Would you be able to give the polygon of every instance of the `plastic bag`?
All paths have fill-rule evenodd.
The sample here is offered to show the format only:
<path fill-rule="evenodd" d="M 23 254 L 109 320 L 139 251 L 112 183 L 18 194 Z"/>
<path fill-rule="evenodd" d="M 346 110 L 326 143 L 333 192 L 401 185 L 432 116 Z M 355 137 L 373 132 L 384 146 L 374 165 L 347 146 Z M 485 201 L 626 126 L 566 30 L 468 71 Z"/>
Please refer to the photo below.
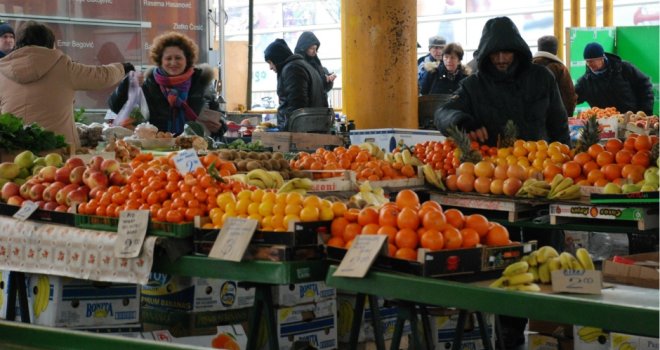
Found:
<path fill-rule="evenodd" d="M 149 116 L 149 111 L 147 103 L 140 85 L 135 71 L 131 71 L 129 74 L 129 78 L 128 97 L 126 102 L 119 112 L 113 124 L 117 126 L 120 126 L 128 128 L 134 128 L 135 126 L 148 120 Z"/>

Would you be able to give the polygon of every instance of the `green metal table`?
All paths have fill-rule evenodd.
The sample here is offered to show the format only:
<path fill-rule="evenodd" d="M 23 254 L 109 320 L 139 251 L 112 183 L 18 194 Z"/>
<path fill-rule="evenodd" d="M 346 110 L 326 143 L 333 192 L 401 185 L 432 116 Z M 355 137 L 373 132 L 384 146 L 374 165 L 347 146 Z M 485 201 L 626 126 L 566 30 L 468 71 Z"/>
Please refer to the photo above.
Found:
<path fill-rule="evenodd" d="M 17 322 L 5 321 L 0 320 L 0 348 L 7 350 L 50 350 L 69 349 L 74 350 L 78 349 L 111 350 L 121 349 L 142 350 L 182 349 L 199 349 L 198 347 L 170 344 L 123 337 L 92 333 L 83 331 L 76 331 L 60 328 L 45 327 Z"/>
<path fill-rule="evenodd" d="M 488 312 L 500 315 L 505 315 L 597 327 L 620 332 L 655 337 L 659 337 L 660 295 L 657 289 L 652 289 L 621 285 L 603 289 L 601 295 L 533 293 L 510 291 L 488 288 L 489 281 L 470 283 L 465 283 L 393 273 L 370 271 L 363 279 L 332 276 L 338 266 L 329 266 L 326 283 L 333 287 L 344 290 L 425 304 Z"/>
<path fill-rule="evenodd" d="M 265 325 L 268 337 L 269 348 L 273 350 L 280 349 L 277 334 L 275 309 L 273 304 L 271 288 L 275 286 L 324 280 L 327 272 L 327 263 L 321 260 L 280 262 L 258 261 L 232 262 L 198 256 L 183 256 L 172 263 L 164 257 L 155 260 L 152 270 L 159 272 L 176 275 L 231 279 L 237 280 L 248 286 L 255 288 L 255 302 L 249 314 L 248 327 L 248 350 L 256 349 L 258 336 L 260 327 Z"/>

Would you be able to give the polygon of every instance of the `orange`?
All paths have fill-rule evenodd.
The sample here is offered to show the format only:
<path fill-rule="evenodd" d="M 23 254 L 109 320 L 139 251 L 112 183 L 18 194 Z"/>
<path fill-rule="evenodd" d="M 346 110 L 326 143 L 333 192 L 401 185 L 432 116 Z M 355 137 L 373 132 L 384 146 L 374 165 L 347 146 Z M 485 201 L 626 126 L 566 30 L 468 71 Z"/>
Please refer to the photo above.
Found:
<path fill-rule="evenodd" d="M 439 250 L 444 247 L 444 238 L 442 234 L 438 231 L 433 229 L 428 229 L 422 236 L 420 242 L 421 246 L 432 251 Z"/>
<path fill-rule="evenodd" d="M 565 177 L 569 177 L 574 179 L 580 176 L 582 172 L 582 168 L 580 164 L 576 161 L 568 161 L 562 165 L 562 172 Z"/>
<path fill-rule="evenodd" d="M 395 237 L 395 243 L 398 248 L 405 248 L 416 249 L 419 239 L 417 233 L 413 229 L 403 228 L 398 231 Z"/>
<path fill-rule="evenodd" d="M 419 196 L 413 191 L 409 189 L 405 189 L 397 193 L 396 197 L 395 202 L 399 208 L 409 208 L 417 210 L 420 206 Z"/>
<path fill-rule="evenodd" d="M 460 230 L 464 227 L 464 224 L 465 218 L 463 214 L 460 210 L 452 208 L 453 209 L 449 209 L 444 212 L 446 221 L 448 224 Z"/>
<path fill-rule="evenodd" d="M 508 176 L 507 177 L 508 164 L 500 164 L 495 167 L 493 174 L 494 177 L 498 179 L 502 179 L 503 180 L 507 178 Z"/>
<path fill-rule="evenodd" d="M 299 216 L 302 222 L 305 222 L 318 221 L 319 219 L 320 212 L 318 207 L 305 206 L 299 213 Z M 257 204 L 258 206 L 257 202 L 252 204 Z"/>
<path fill-rule="evenodd" d="M 388 256 L 395 257 L 396 251 L 397 253 L 397 248 L 394 244 L 390 243 L 388 243 Z"/>
<path fill-rule="evenodd" d="M 605 176 L 606 179 L 610 181 L 614 181 L 616 179 L 621 177 L 621 169 L 622 169 L 621 165 L 617 164 L 607 164 L 601 168 L 601 170 Z"/>
<path fill-rule="evenodd" d="M 403 259 L 408 260 L 414 261 L 417 260 L 417 254 L 416 250 L 409 248 L 399 248 L 394 255 L 395 258 Z"/>
<path fill-rule="evenodd" d="M 479 176 L 474 182 L 474 188 L 478 193 L 485 194 L 490 193 L 490 189 L 491 179 L 490 177 Z"/>
<path fill-rule="evenodd" d="M 622 149 L 615 153 L 615 160 L 617 164 L 619 164 L 623 165 L 631 163 L 633 155 L 631 151 L 626 149 Z"/>
<path fill-rule="evenodd" d="M 520 165 L 517 164 L 513 164 L 508 166 L 507 173 L 507 177 L 510 178 L 517 178 L 523 181 L 527 179 L 527 173 L 525 169 L 525 168 Z"/>
<path fill-rule="evenodd" d="M 457 181 L 458 177 L 456 175 L 452 174 L 450 175 L 448 175 L 445 180 L 445 184 L 447 187 L 449 191 L 457 191 L 458 189 Z"/>
<path fill-rule="evenodd" d="M 594 169 L 590 171 L 589 171 L 587 175 L 587 181 L 588 181 L 593 184 L 594 183 L 598 180 L 600 179 L 604 179 L 606 177 L 600 169 Z"/>
<path fill-rule="evenodd" d="M 357 222 L 359 222 L 357 223 L 363 226 L 369 224 L 378 224 L 379 220 L 379 212 L 373 207 L 366 207 L 359 211 Z"/>
<path fill-rule="evenodd" d="M 575 155 L 573 160 L 580 164 L 581 165 L 583 165 L 589 161 L 593 160 L 592 159 L 592 157 L 586 152 L 581 152 Z"/>
<path fill-rule="evenodd" d="M 597 143 L 592 145 L 588 148 L 588 154 L 594 159 L 596 159 L 599 153 L 603 151 L 604 151 L 604 147 L 601 145 Z"/>
<path fill-rule="evenodd" d="M 342 236 L 344 242 L 348 242 L 353 240 L 357 235 L 361 233 L 363 227 L 356 223 L 349 223 L 345 228 L 344 232 Z"/>
<path fill-rule="evenodd" d="M 554 178 L 556 174 L 560 174 L 562 173 L 562 169 L 558 166 L 552 163 L 545 166 L 544 165 L 543 171 L 543 175 L 546 181 L 547 182 L 551 182 L 553 178 Z"/>
<path fill-rule="evenodd" d="M 443 212 L 442 206 L 437 202 L 435 201 L 430 200 L 423 203 L 422 202 L 421 208 L 430 208 Z"/>
<path fill-rule="evenodd" d="M 474 184 L 475 178 L 473 174 L 463 173 L 457 177 L 457 185 L 458 189 L 462 192 L 471 192 L 474 188 Z"/>
<path fill-rule="evenodd" d="M 601 151 L 596 158 L 596 159 L 597 164 L 601 167 L 605 165 L 614 163 L 615 159 L 614 160 L 614 155 L 612 152 L 606 151 Z"/>
<path fill-rule="evenodd" d="M 334 247 L 343 248 L 345 244 L 345 243 L 341 237 L 337 236 L 333 236 L 328 240 L 327 245 L 330 246 Z"/>
<path fill-rule="evenodd" d="M 650 164 L 650 152 L 648 151 L 638 151 L 638 152 L 634 154 L 631 160 L 631 164 L 634 164 L 639 165 L 645 168 L 647 168 Z"/>
<path fill-rule="evenodd" d="M 446 218 L 444 214 L 440 212 L 435 210 L 431 210 L 426 213 L 423 217 L 422 222 L 423 227 L 427 229 L 431 229 L 440 230 L 445 226 L 446 222 Z"/>
<path fill-rule="evenodd" d="M 377 234 L 378 231 L 380 227 L 378 224 L 374 223 L 370 223 L 362 227 L 361 235 L 362 234 Z"/>
<path fill-rule="evenodd" d="M 647 151 L 651 150 L 652 145 L 650 137 L 647 135 L 640 135 L 635 139 L 634 143 L 634 147 L 636 151 Z"/>
<path fill-rule="evenodd" d="M 360 210 L 356 208 L 350 208 L 344 213 L 344 217 L 350 222 L 357 222 L 358 217 Z"/>
<path fill-rule="evenodd" d="M 605 149 L 613 154 L 614 154 L 620 150 L 623 149 L 623 143 L 620 139 L 612 138 L 607 141 L 605 145 Z"/>
<path fill-rule="evenodd" d="M 348 209 L 345 203 L 338 201 L 334 202 L 333 202 L 331 206 L 333 212 L 336 217 L 343 216 L 347 209 Z"/>
<path fill-rule="evenodd" d="M 453 227 L 449 226 L 444 229 L 442 233 L 445 240 L 445 249 L 456 249 L 461 247 L 463 243 L 463 239 L 461 234 L 459 230 Z"/>
<path fill-rule="evenodd" d="M 461 247 L 464 248 L 471 248 L 477 246 L 477 245 L 480 241 L 480 237 L 476 230 L 475 230 L 471 228 L 465 228 L 461 230 L 460 231 L 462 238 L 462 243 Z"/>
<path fill-rule="evenodd" d="M 463 162 L 465 163 L 461 163 L 457 169 L 457 175 L 467 174 L 472 175 L 474 175 L 475 168 L 475 164 L 471 162 Z"/>
<path fill-rule="evenodd" d="M 584 174 L 588 174 L 590 172 L 595 169 L 600 169 L 600 167 L 596 162 L 592 160 L 593 161 L 589 161 L 583 165 L 582 169 L 582 173 Z"/>
<path fill-rule="evenodd" d="M 397 217 L 400 211 L 396 207 L 392 205 L 388 205 L 381 208 L 378 217 L 378 221 L 379 225 L 384 226 L 396 226 L 397 222 Z"/>
<path fill-rule="evenodd" d="M 479 235 L 481 237 L 485 236 L 488 232 L 489 228 L 489 223 L 488 219 L 484 216 L 480 214 L 472 214 L 465 217 L 465 228 L 471 228 L 475 230 Z"/>
<path fill-rule="evenodd" d="M 504 180 L 498 178 L 491 180 L 490 187 L 490 192 L 493 194 L 499 195 L 503 194 L 503 184 Z"/>
<path fill-rule="evenodd" d="M 419 227 L 420 221 L 418 216 L 417 211 L 410 208 L 403 208 L 397 216 L 397 227 L 400 229 L 408 229 L 415 230 Z"/>
<path fill-rule="evenodd" d="M 503 226 L 497 223 L 493 223 L 493 225 L 488 232 L 486 236 L 486 244 L 490 246 L 500 246 L 509 244 L 510 242 L 508 230 Z"/>
<path fill-rule="evenodd" d="M 382 226 L 377 230 L 376 234 L 383 234 L 388 236 L 388 242 L 392 244 L 395 242 L 395 238 L 398 231 L 397 227 L 391 226 Z"/>
<path fill-rule="evenodd" d="M 493 177 L 495 166 L 489 161 L 479 161 L 474 167 L 474 175 L 478 177 Z"/>

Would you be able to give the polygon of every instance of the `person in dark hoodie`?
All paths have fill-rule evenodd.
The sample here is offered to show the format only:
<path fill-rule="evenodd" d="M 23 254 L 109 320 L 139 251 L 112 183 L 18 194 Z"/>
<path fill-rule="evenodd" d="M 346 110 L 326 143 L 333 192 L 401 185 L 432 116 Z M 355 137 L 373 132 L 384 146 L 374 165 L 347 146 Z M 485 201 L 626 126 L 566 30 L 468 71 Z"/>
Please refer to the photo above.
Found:
<path fill-rule="evenodd" d="M 302 33 L 297 42 L 294 53 L 302 56 L 305 60 L 307 62 L 318 71 L 324 83 L 324 92 L 327 93 L 331 90 L 334 84 L 334 80 L 336 79 L 336 74 L 330 73 L 328 69 L 322 66 L 321 62 L 318 56 L 318 51 L 320 47 L 320 42 L 316 36 L 311 32 L 307 31 Z"/>
<path fill-rule="evenodd" d="M 277 123 L 280 131 L 289 131 L 287 121 L 289 116 L 297 109 L 307 107 L 328 107 L 328 102 L 323 88 L 324 84 L 318 71 L 304 60 L 302 56 L 292 52 L 286 42 L 282 39 L 275 39 L 264 51 L 265 60 L 273 71 L 277 74 L 277 91 L 279 102 L 277 117 Z"/>
<path fill-rule="evenodd" d="M 575 87 L 578 96 L 577 103 L 587 102 L 592 107 L 616 107 L 618 111 L 624 113 L 628 111 L 636 112 L 642 111 L 649 115 L 653 115 L 653 108 L 654 96 L 650 79 L 632 64 L 611 53 L 605 53 L 603 47 L 599 44 L 595 42 L 586 45 L 583 54 L 587 67 L 584 75 L 578 79 Z"/>
<path fill-rule="evenodd" d="M 568 70 L 560 58 L 556 56 L 558 47 L 558 41 L 555 36 L 549 35 L 538 38 L 538 52 L 533 57 L 532 62 L 546 67 L 552 72 L 556 80 L 562 101 L 569 117 L 573 116 L 576 104 L 577 97 L 572 79 Z"/>
<path fill-rule="evenodd" d="M 444 133 L 449 126 L 456 125 L 467 132 L 471 139 L 494 147 L 508 119 L 512 119 L 518 129 L 518 138 L 526 140 L 535 140 L 558 141 L 569 145 L 568 119 L 555 80 L 550 71 L 531 62 L 532 53 L 514 23 L 507 17 L 497 17 L 487 21 L 483 29 L 478 49 L 478 71 L 461 81 L 461 85 L 448 102 L 434 113 L 435 127 Z"/>
<path fill-rule="evenodd" d="M 7 23 L 0 23 L 0 59 L 8 54 L 14 49 L 15 45 L 15 34 L 13 28 Z"/>

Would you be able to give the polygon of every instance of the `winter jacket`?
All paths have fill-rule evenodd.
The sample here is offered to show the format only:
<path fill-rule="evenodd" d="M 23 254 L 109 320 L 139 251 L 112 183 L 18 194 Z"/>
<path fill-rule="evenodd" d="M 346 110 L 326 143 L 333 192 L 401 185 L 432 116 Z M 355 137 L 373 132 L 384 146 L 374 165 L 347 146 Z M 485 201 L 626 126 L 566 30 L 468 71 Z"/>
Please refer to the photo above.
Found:
<path fill-rule="evenodd" d="M 217 111 L 219 110 L 219 105 L 210 88 L 211 81 L 213 80 L 213 73 L 212 68 L 208 65 L 201 65 L 194 68 L 194 72 L 191 78 L 191 85 L 186 102 L 198 117 L 205 107 Z M 153 73 L 153 68 L 146 71 L 142 89 L 149 108 L 149 122 L 162 131 L 168 131 L 168 120 L 173 117 L 173 111 L 155 79 Z M 113 112 L 118 113 L 126 102 L 128 98 L 128 92 L 129 80 L 128 75 L 117 87 L 108 100 L 109 107 Z"/>
<path fill-rule="evenodd" d="M 109 88 L 118 83 L 124 76 L 124 69 L 120 63 L 99 66 L 87 65 L 74 62 L 60 50 L 36 46 L 25 46 L 12 52 L 0 61 L 0 113 L 11 113 L 23 119 L 25 123 L 36 123 L 45 129 L 64 136 L 67 143 L 75 147 L 80 147 L 80 142 L 74 120 L 74 95 L 77 90 L 92 90 Z"/>
<path fill-rule="evenodd" d="M 317 70 L 321 77 L 324 84 L 324 92 L 329 92 L 332 88 L 334 84 L 334 81 L 327 81 L 327 76 L 330 72 L 324 67 L 322 65 L 317 55 L 312 57 L 306 54 L 306 50 L 313 45 L 317 45 L 317 51 L 320 46 L 320 42 L 315 35 L 311 32 L 303 32 L 299 38 L 295 48 L 294 53 L 301 55 L 305 60 L 308 63 L 315 69 Z"/>
<path fill-rule="evenodd" d="M 443 64 L 442 60 L 438 61 L 437 61 L 430 53 L 425 56 L 420 57 L 417 62 L 418 62 L 418 89 L 421 89 L 422 78 L 424 74 L 425 71 L 424 66 L 430 64 L 428 63 L 433 63 L 439 65 L 437 66 L 442 66 Z"/>
<path fill-rule="evenodd" d="M 569 135 L 566 111 L 562 103 L 553 75 L 545 68 L 531 63 L 531 52 L 512 21 L 506 17 L 498 17 L 488 21 L 484 27 L 478 50 L 478 71 L 463 80 L 458 90 L 452 97 L 449 102 L 435 112 L 434 119 L 436 127 L 444 133 L 449 126 L 456 125 L 469 132 L 485 126 L 488 133 L 487 145 L 496 145 L 498 137 L 502 132 L 507 121 L 511 118 L 517 127 L 519 138 L 526 140 L 538 140 L 557 141 L 569 144 Z M 490 61 L 489 54 L 499 51 L 512 51 L 516 56 L 507 73 L 498 71 Z"/>
<path fill-rule="evenodd" d="M 575 109 L 577 98 L 574 85 L 568 69 L 560 59 L 555 55 L 549 52 L 539 51 L 534 56 L 532 62 L 536 64 L 544 66 L 550 70 L 553 74 L 557 83 L 563 104 L 569 117 L 573 115 Z"/>
<path fill-rule="evenodd" d="M 650 79 L 632 64 L 613 54 L 605 53 L 607 69 L 599 74 L 594 73 L 587 67 L 584 75 L 578 79 L 576 86 L 577 98 L 577 103 L 587 102 L 590 106 L 603 108 L 608 107 L 616 107 L 618 111 L 624 113 L 628 111 L 636 112 L 643 111 L 648 115 L 653 114 L 653 108 L 654 96 Z"/>
<path fill-rule="evenodd" d="M 424 71 L 419 84 L 419 91 L 420 95 L 437 94 L 452 94 L 458 89 L 460 81 L 467 77 L 470 73 L 469 68 L 462 65 L 459 65 L 455 74 L 450 74 L 444 65 L 437 65 L 432 63 L 424 66 Z"/>
<path fill-rule="evenodd" d="M 286 59 L 282 64 L 277 67 L 278 74 L 277 81 L 277 92 L 279 99 L 279 104 L 277 117 L 278 123 L 278 128 L 283 131 L 287 131 L 285 127 L 288 117 L 297 109 L 307 107 L 328 107 L 328 102 L 325 94 L 323 90 L 323 82 L 320 76 L 314 68 L 310 65 L 298 54 L 293 54 Z"/>

